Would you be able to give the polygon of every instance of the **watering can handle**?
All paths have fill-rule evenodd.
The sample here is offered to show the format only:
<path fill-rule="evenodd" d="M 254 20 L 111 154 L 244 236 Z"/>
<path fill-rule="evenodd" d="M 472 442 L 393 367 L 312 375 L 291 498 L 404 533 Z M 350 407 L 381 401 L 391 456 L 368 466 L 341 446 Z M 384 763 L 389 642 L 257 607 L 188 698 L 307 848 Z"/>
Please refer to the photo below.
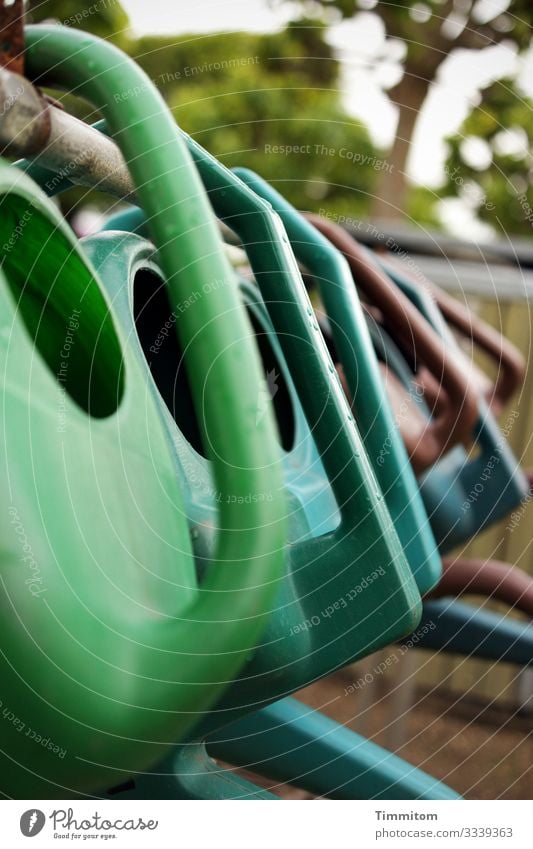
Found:
<path fill-rule="evenodd" d="M 442 578 L 436 588 L 427 597 L 436 598 L 469 594 L 481 595 L 503 602 L 533 618 L 533 581 L 531 577 L 515 566 L 499 561 L 460 557 L 456 558 L 444 558 Z"/>
<path fill-rule="evenodd" d="M 504 405 L 523 382 L 525 377 L 525 363 L 521 352 L 499 332 L 470 311 L 466 305 L 459 302 L 432 282 L 425 280 L 424 285 L 437 309 L 437 314 L 445 324 L 450 325 L 464 337 L 490 356 L 498 369 L 498 376 L 495 383 L 487 379 L 482 392 L 493 411 L 497 416 Z M 378 251 L 380 258 L 384 256 L 392 274 L 396 271 L 397 263 L 393 254 Z M 402 265 L 401 275 L 415 287 L 419 285 Z"/>
<path fill-rule="evenodd" d="M 425 430 L 422 438 L 409 448 L 414 463 L 419 471 L 434 463 L 441 454 L 455 443 L 466 440 L 470 437 L 478 415 L 478 400 L 444 343 L 410 301 L 379 268 L 369 253 L 348 233 L 340 226 L 317 215 L 306 214 L 307 219 L 343 253 L 349 264 L 357 284 L 365 293 L 373 305 L 377 306 L 403 345 L 411 349 L 416 360 L 424 363 L 447 394 L 449 403 L 440 405 L 436 408 L 432 422 Z"/>
<path fill-rule="evenodd" d="M 486 389 L 486 399 L 495 413 L 499 413 L 505 404 L 523 382 L 525 377 L 525 364 L 523 356 L 513 344 L 495 329 L 474 314 L 464 305 L 435 285 L 431 283 L 431 291 L 436 303 L 448 324 L 492 358 L 498 369 L 497 380 Z"/>
<path fill-rule="evenodd" d="M 178 303 L 210 280 L 229 283 L 215 287 L 179 319 L 180 342 L 185 351 L 197 332 L 209 325 L 212 346 L 192 346 L 187 363 L 199 419 L 205 421 L 204 443 L 208 444 L 218 491 L 238 496 L 261 492 L 272 493 L 273 499 L 220 498 L 219 526 L 213 563 L 200 590 L 198 599 L 182 618 L 164 626 L 159 622 L 144 622 L 147 633 L 139 635 L 139 641 L 168 653 L 168 680 L 192 683 L 190 710 L 200 710 L 213 701 L 221 687 L 205 685 L 213 680 L 212 655 L 199 647 L 212 645 L 215 629 L 217 652 L 234 653 L 233 672 L 238 670 L 263 629 L 282 574 L 285 526 L 280 463 L 272 416 L 266 414 L 256 426 L 251 417 L 263 379 L 251 333 L 204 188 L 171 113 L 149 78 L 133 61 L 114 46 L 94 36 L 66 27 L 39 25 L 26 27 L 27 76 L 38 84 L 71 90 L 89 100 L 104 116 L 126 160 L 146 214 L 152 238 L 157 247 L 172 303 Z M 204 383 L 215 368 L 217 380 L 209 380 L 218 392 L 209 406 L 202 397 Z M 231 346 L 232 358 L 218 356 Z M 126 96 L 130 91 L 142 92 L 142 96 Z M 239 362 L 238 381 L 233 363 Z"/>
<path fill-rule="evenodd" d="M 319 336 L 310 329 L 312 309 L 304 287 L 296 284 L 295 279 L 300 273 L 279 217 L 269 202 L 256 192 L 257 182 L 266 186 L 256 175 L 237 169 L 239 175 L 229 170 L 191 138 L 180 131 L 199 171 L 216 214 L 239 235 L 245 246 L 261 292 L 270 311 L 281 290 L 287 300 L 277 312 L 277 320 L 272 320 L 288 358 L 305 359 L 305 368 L 297 371 L 301 378 L 313 386 L 312 391 L 305 391 L 296 378 L 303 401 L 304 410 L 312 429 L 341 511 L 346 519 L 352 510 L 356 514 L 359 509 L 353 502 L 354 466 L 365 461 L 344 395 L 328 371 L 328 361 L 324 359 Z M 58 171 L 50 182 L 50 172 L 28 159 L 18 163 L 39 185 L 51 184 L 53 195 L 68 188 L 73 184 Z M 104 119 L 91 125 L 105 135 L 113 135 Z M 138 222 L 146 223 L 146 213 L 139 208 L 137 212 Z M 337 407 L 333 426 L 329 414 Z M 315 358 L 309 358 L 309 350 L 316 347 Z M 252 178 L 252 187 L 241 179 Z M 292 352 L 287 353 L 286 346 L 291 346 Z M 334 427 L 335 440 L 330 436 Z M 324 405 L 330 408 L 326 416 Z M 291 215 L 300 217 L 294 210 Z M 283 280 L 283 290 L 278 287 Z"/>

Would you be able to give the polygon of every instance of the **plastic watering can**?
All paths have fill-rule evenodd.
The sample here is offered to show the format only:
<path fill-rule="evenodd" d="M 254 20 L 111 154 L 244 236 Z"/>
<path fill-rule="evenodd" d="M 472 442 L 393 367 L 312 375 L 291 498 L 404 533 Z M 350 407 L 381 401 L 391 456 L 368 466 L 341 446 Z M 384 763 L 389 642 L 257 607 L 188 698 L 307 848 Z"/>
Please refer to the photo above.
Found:
<path fill-rule="evenodd" d="M 4 449 L 2 453 L 5 510 L 2 519 L 2 703 L 3 792 L 16 797 L 61 797 L 115 782 L 157 760 L 188 733 L 201 714 L 213 704 L 252 651 L 265 626 L 283 564 L 285 513 L 278 450 L 269 406 L 258 423 L 252 413 L 262 381 L 258 357 L 205 193 L 169 112 L 147 77 L 122 53 L 101 40 L 67 28 L 28 27 L 27 72 L 43 84 L 73 88 L 100 107 L 115 130 L 146 210 L 173 302 L 186 298 L 191 288 L 213 278 L 228 282 L 186 314 L 178 329 L 189 369 L 198 378 L 194 401 L 204 423 L 203 435 L 219 492 L 230 497 L 220 499 L 209 571 L 199 588 L 179 481 L 168 471 L 173 461 L 165 424 L 128 339 L 95 272 L 61 217 L 30 179 L 12 167 L 1 167 L 2 332 Z M 108 95 L 112 87 L 143 84 L 144 99 L 116 102 Z M 247 493 L 272 492 L 272 499 L 260 505 L 246 497 Z M 220 317 L 225 309 L 232 309 L 232 327 Z M 203 392 L 210 392 L 210 405 L 202 407 Z"/>
<path fill-rule="evenodd" d="M 502 431 L 499 427 L 486 401 L 482 397 L 479 402 L 479 416 L 472 434 L 473 448 L 469 453 L 459 445 L 421 476 L 420 485 L 423 498 L 440 549 L 444 552 L 448 551 L 507 515 L 529 494 L 529 483 L 512 452 Z M 416 305 L 449 347 L 459 353 L 456 340 L 430 294 L 417 285 L 393 264 L 377 255 L 377 260 L 394 281 Z"/>
<path fill-rule="evenodd" d="M 223 725 L 231 715 L 245 714 L 243 718 L 209 736 L 207 740 L 180 747 L 154 771 L 137 775 L 134 784 L 114 789 L 111 798 L 200 798 L 235 799 L 274 798 L 248 781 L 216 765 L 210 755 L 253 766 L 268 775 L 294 781 L 316 793 L 328 793 L 343 798 L 363 798 L 370 788 L 385 798 L 457 798 L 449 788 L 353 732 L 288 698 L 256 710 L 282 686 L 290 692 L 303 675 L 322 675 L 325 662 L 331 669 L 339 663 L 338 649 L 353 652 L 366 633 L 364 622 L 344 635 L 345 618 L 339 627 L 339 611 L 357 602 L 358 592 L 352 583 L 354 568 L 345 569 L 343 577 L 334 574 L 341 558 L 330 555 L 295 571 L 295 551 L 321 554 L 316 542 L 339 522 L 339 514 L 280 345 L 256 286 L 252 282 L 241 280 L 241 295 L 251 316 L 266 372 L 276 374 L 275 406 L 282 451 L 286 492 L 289 509 L 289 549 L 286 582 L 298 587 L 302 617 L 314 602 L 316 613 L 298 621 L 296 604 L 286 604 L 287 591 L 282 592 L 277 608 L 273 610 L 268 634 L 248 669 L 252 680 L 248 682 L 238 679 L 201 730 Z M 176 452 L 177 473 L 184 482 L 186 512 L 192 523 L 195 540 L 203 540 L 200 551 L 210 544 L 207 531 L 214 494 L 210 481 L 209 464 L 184 437 L 184 429 L 178 427 L 184 414 L 190 420 L 193 411 L 186 407 L 187 392 L 180 375 L 180 353 L 170 337 L 156 347 L 153 343 L 169 315 L 169 304 L 161 299 L 165 287 L 153 248 L 137 235 L 116 231 L 113 226 L 141 219 L 134 211 L 113 216 L 102 233 L 81 242 L 104 280 L 127 335 L 138 335 L 137 354 L 140 363 L 147 361 Z M 292 647 L 298 648 L 298 636 L 308 636 L 309 654 L 305 666 Z M 327 585 L 332 582 L 344 592 L 329 609 Z M 317 589 L 312 570 L 319 567 L 325 583 Z M 336 775 L 351 776 L 337 784 L 329 767 L 334 758 Z M 169 397 L 168 386 L 178 387 L 174 397 Z M 359 599 L 363 604 L 373 577 Z M 277 657 L 280 667 L 272 671 L 273 657 Z M 323 599 L 322 611 L 315 604 Z"/>

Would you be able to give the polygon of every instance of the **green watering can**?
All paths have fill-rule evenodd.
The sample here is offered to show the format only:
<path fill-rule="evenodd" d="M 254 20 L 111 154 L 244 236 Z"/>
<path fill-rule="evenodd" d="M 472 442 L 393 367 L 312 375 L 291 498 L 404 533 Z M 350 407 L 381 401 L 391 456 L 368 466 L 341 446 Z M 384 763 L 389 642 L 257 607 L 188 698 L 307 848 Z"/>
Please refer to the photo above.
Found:
<path fill-rule="evenodd" d="M 305 419 L 291 401 L 283 409 L 278 403 L 278 421 L 288 501 L 290 546 L 286 550 L 286 575 L 263 641 L 211 717 L 202 724 L 202 731 L 280 698 L 395 639 L 415 627 L 419 612 L 419 596 L 320 334 L 316 331 L 314 316 L 289 247 L 274 213 L 229 171 L 232 187 L 222 197 L 233 209 L 239 201 L 240 211 L 232 216 L 232 226 L 237 230 L 249 223 L 255 236 L 244 236 L 257 280 L 261 280 L 262 298 L 251 284 L 242 284 L 243 295 L 261 337 L 277 338 L 274 348 L 275 358 L 267 370 L 279 374 L 278 387 L 285 383 L 292 398 L 300 398 Z M 83 241 L 112 298 L 118 300 L 117 281 L 123 281 L 120 313 L 126 334 L 144 333 L 142 311 L 135 326 L 132 292 L 139 263 L 134 256 L 146 254 L 147 242 L 134 235 L 110 231 Z M 210 484 L 209 462 L 175 432 L 176 424 L 163 399 L 169 394 L 160 382 L 161 407 L 165 410 L 181 476 L 189 482 L 191 506 L 188 512 L 202 546 L 208 546 L 209 502 L 215 503 L 216 491 Z M 171 385 L 180 383 L 180 351 L 158 349 L 157 333 L 168 319 L 168 304 L 149 320 L 150 302 L 162 285 L 152 280 L 153 296 L 145 298 L 145 316 L 153 335 L 139 344 L 139 359 L 147 354 L 154 376 L 167 369 Z M 290 292 L 281 302 L 269 286 L 280 279 Z M 263 238 L 260 227 L 277 222 L 274 238 Z M 172 410 L 182 433 L 185 427 L 178 402 Z M 272 317 L 285 322 L 284 330 L 274 331 Z M 211 192 L 216 213 L 221 214 L 219 199 Z M 226 181 L 225 169 L 217 163 L 217 174 Z M 273 404 L 286 393 L 280 388 Z M 249 209 L 257 210 L 255 223 Z"/>
<path fill-rule="evenodd" d="M 292 345 L 295 379 L 305 388 L 307 427 L 313 422 L 313 436 L 321 444 L 339 509 L 332 509 L 332 499 L 304 498 L 296 485 L 298 456 L 286 444 L 287 466 L 295 465 L 292 483 L 286 476 L 291 516 L 291 545 L 287 579 L 264 642 L 242 676 L 203 727 L 203 731 L 260 706 L 367 652 L 416 625 L 419 601 L 392 528 L 373 479 L 330 362 L 316 329 L 311 308 L 282 229 L 269 207 L 197 145 L 194 152 L 218 213 L 244 234 L 249 224 L 247 244 L 259 279 L 267 293 L 267 306 L 286 327 L 279 340 Z M 146 288 L 151 274 L 154 293 L 162 287 L 153 281 L 158 269 L 144 242 L 110 233 L 107 240 L 87 240 L 83 245 L 99 268 L 128 337 L 134 333 L 136 275 L 145 279 L 139 286 Z M 188 448 L 167 413 L 169 431 L 175 446 L 175 468 L 201 483 L 199 494 L 191 487 L 189 513 L 197 543 L 197 563 L 209 546 L 209 497 L 216 495 L 210 484 L 208 463 L 194 452 L 194 427 L 187 432 Z M 413 770 L 397 760 L 391 766 L 398 786 L 400 775 L 409 785 L 409 796 L 437 786 L 433 780 L 413 776 Z M 276 281 L 289 288 L 286 300 L 277 300 Z M 160 376 L 163 369 L 156 343 L 152 364 Z M 168 317 L 168 307 L 152 325 L 161 328 Z M 381 753 L 371 752 L 375 767 L 384 759 Z M 321 529 L 313 518 L 320 514 L 319 503 L 324 509 Z M 348 758 L 345 768 L 355 775 L 356 764 Z M 364 606 L 356 601 L 365 581 Z M 137 328 L 143 325 L 143 307 L 137 313 Z M 251 307 L 255 297 L 251 291 L 245 293 Z M 321 618 L 321 628 L 312 628 L 315 618 Z M 177 422 L 185 432 L 187 417 Z M 260 320 L 260 305 L 256 303 L 256 320 Z M 383 783 L 394 784 L 389 774 Z M 147 306 L 152 299 L 148 294 L 143 303 Z M 294 510 L 298 498 L 302 509 Z M 257 230 L 265 240 L 257 240 Z M 138 362 L 144 362 L 141 349 Z"/>
<path fill-rule="evenodd" d="M 241 295 L 251 317 L 266 372 L 276 376 L 274 402 L 281 442 L 289 516 L 289 552 L 286 582 L 271 617 L 269 629 L 247 669 L 249 681 L 240 676 L 223 699 L 201 729 L 216 728 L 236 714 L 244 717 L 203 742 L 187 742 L 154 769 L 137 775 L 134 781 L 106 790 L 109 798 L 273 798 L 253 784 L 216 765 L 209 753 L 231 762 L 259 764 L 259 770 L 282 780 L 293 780 L 317 793 L 326 793 L 343 798 L 364 798 L 369 793 L 385 798 L 455 798 L 455 794 L 439 782 L 349 730 L 288 698 L 256 710 L 274 695 L 292 691 L 300 683 L 337 665 L 347 652 L 360 651 L 369 632 L 368 620 L 372 615 L 384 618 L 389 612 L 378 597 L 382 582 L 390 582 L 382 567 L 357 580 L 357 565 L 340 559 L 347 556 L 342 540 L 334 552 L 333 541 L 338 538 L 339 513 L 279 342 L 255 284 L 241 280 Z M 176 473 L 184 483 L 185 509 L 193 529 L 198 564 L 209 550 L 209 524 L 217 497 L 211 478 L 210 464 L 195 448 L 194 412 L 188 401 L 189 389 L 183 374 L 180 349 L 172 335 L 159 334 L 173 316 L 153 246 L 137 235 L 114 230 L 113 224 L 140 223 L 140 216 L 122 213 L 109 219 L 106 231 L 82 240 L 82 246 L 101 275 L 125 333 L 135 339 L 139 363 L 149 363 L 154 391 L 166 419 L 175 454 Z M 321 552 L 327 540 L 332 546 L 329 556 Z M 307 645 L 307 656 L 297 654 Z M 378 595 L 371 595 L 374 582 Z"/>
<path fill-rule="evenodd" d="M 360 302 L 354 287 L 351 272 L 343 255 L 275 189 L 258 175 L 240 168 L 235 171 L 259 196 L 265 198 L 281 216 L 297 258 L 315 279 L 331 323 L 333 336 L 342 357 L 346 375 L 355 403 L 357 422 L 363 436 L 365 446 L 382 490 L 420 593 L 425 594 L 437 584 L 441 574 L 441 563 L 414 474 L 387 400 L 382 379 Z M 387 463 L 380 462 L 384 447 L 387 447 Z"/>
<path fill-rule="evenodd" d="M 321 335 L 283 225 L 269 203 L 264 200 L 188 136 L 187 142 L 217 215 L 239 235 L 247 254 L 269 318 L 270 332 L 276 333 L 281 352 L 290 368 L 290 374 L 338 508 L 337 526 L 322 534 L 315 529 L 311 540 L 302 539 L 288 549 L 288 576 L 278 598 L 278 615 L 271 618 L 263 650 L 259 650 L 242 677 L 226 695 L 228 720 L 240 711 L 277 699 L 395 639 L 394 635 L 416 627 L 419 613 L 419 593 L 400 546 L 386 506 Z M 365 591 L 364 604 L 336 607 L 334 619 L 320 614 L 378 567 L 385 573 Z M 305 628 L 305 622 L 319 615 L 321 628 Z M 256 682 L 257 675 L 267 682 L 258 698 Z M 136 230 L 142 229 L 142 215 L 132 215 Z M 216 721 L 220 723 L 221 708 Z"/>
<path fill-rule="evenodd" d="M 255 415 L 258 391 L 264 386 L 257 350 L 201 184 L 167 108 L 145 75 L 123 54 L 105 42 L 67 28 L 28 27 L 27 69 L 44 84 L 73 87 L 102 110 L 117 133 L 150 222 L 172 303 L 180 302 L 207 281 L 224 281 L 184 315 L 178 327 L 189 370 L 195 377 L 194 402 L 220 498 L 213 526 L 212 555 L 204 582 L 198 586 L 189 528 L 164 422 L 133 349 L 95 272 L 54 207 L 24 173 L 3 164 L 0 169 L 1 341 L 3 408 L 1 563 L 2 792 L 17 798 L 63 797 L 114 784 L 158 759 L 185 735 L 233 679 L 260 637 L 279 586 L 285 538 L 285 512 L 279 456 L 268 402 L 259 422 Z M 107 96 L 111 86 L 143 86 L 144 98 L 118 102 Z M 247 496 L 264 492 L 271 496 L 261 503 Z"/>

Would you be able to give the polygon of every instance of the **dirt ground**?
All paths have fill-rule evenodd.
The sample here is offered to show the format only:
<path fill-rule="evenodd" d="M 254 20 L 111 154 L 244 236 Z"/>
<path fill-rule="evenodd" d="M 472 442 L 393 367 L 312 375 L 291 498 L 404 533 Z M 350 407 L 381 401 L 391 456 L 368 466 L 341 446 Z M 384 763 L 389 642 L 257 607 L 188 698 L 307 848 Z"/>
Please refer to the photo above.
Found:
<path fill-rule="evenodd" d="M 512 704 L 494 704 L 477 696 L 462 696 L 442 688 L 428 692 L 419 687 L 410 696 L 412 705 L 406 710 L 396 692 L 373 693 L 371 703 L 357 692 L 345 694 L 345 690 L 353 679 L 353 670 L 346 669 L 299 692 L 297 698 L 376 742 L 394 751 L 401 757 L 445 782 L 468 799 L 533 799 L 533 713 L 519 715 Z M 259 782 L 276 794 L 288 799 L 313 799 L 311 795 L 296 788 L 277 785 L 266 780 Z"/>

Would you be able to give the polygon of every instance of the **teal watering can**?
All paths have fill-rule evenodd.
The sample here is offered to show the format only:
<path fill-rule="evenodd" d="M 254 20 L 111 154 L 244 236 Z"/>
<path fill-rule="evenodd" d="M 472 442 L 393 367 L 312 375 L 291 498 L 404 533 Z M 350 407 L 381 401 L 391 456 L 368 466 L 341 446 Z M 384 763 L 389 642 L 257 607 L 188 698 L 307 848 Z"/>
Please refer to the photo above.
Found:
<path fill-rule="evenodd" d="M 528 496 L 529 483 L 512 452 L 485 399 L 481 398 L 478 405 L 479 411 L 477 422 L 472 432 L 473 450 L 470 454 L 459 445 L 420 477 L 420 487 L 432 526 L 441 551 L 448 551 L 507 515 Z M 447 326 L 436 304 L 429 294 L 414 283 L 393 264 L 377 255 L 377 260 L 389 276 L 415 304 L 452 352 L 458 349 L 456 339 Z"/>
<path fill-rule="evenodd" d="M 426 469 L 431 461 L 446 468 L 448 456 L 439 457 L 454 436 L 468 436 L 468 423 L 479 420 L 478 409 L 486 410 L 486 402 L 478 396 L 475 406 L 467 405 L 469 389 L 467 383 L 461 384 L 458 372 L 460 360 L 454 361 L 454 347 L 450 348 L 449 332 L 443 329 L 443 336 L 435 333 L 434 328 L 413 306 L 378 267 L 376 259 L 341 228 L 309 215 L 318 228 L 332 240 L 348 259 L 356 282 L 380 312 L 382 324 L 368 317 L 369 330 L 377 354 L 386 369 L 388 383 L 392 377 L 399 387 L 391 393 L 398 409 L 397 421 L 417 469 Z M 523 665 L 531 663 L 533 656 L 533 630 L 529 624 L 446 599 L 424 603 L 424 635 L 418 646 L 507 661 Z M 442 595 L 448 592 L 486 595 L 503 601 L 532 618 L 533 610 L 531 580 L 517 568 L 491 561 L 484 563 L 458 559 L 448 559 L 444 575 L 432 595 Z M 405 349 L 414 345 L 413 357 L 419 371 L 427 364 L 432 365 L 435 384 L 441 382 L 448 392 L 447 405 L 441 413 L 434 413 L 435 425 L 423 393 L 419 392 L 405 354 L 383 326 L 383 320 L 394 329 Z M 490 474 L 497 474 L 498 457 L 495 453 L 486 463 L 486 470 L 482 477 L 485 485 L 473 488 L 474 499 L 486 488 L 495 487 Z M 329 344 L 336 362 L 340 360 L 331 332 Z M 508 354 L 507 359 L 514 374 L 517 370 L 516 359 Z M 449 453 L 453 456 L 464 449 L 457 445 Z M 436 317 L 435 326 L 443 327 L 442 317 Z M 432 467 L 423 472 L 423 479 L 434 471 Z M 409 416 L 402 415 L 402 404 L 408 409 Z M 470 501 L 464 501 L 462 513 L 470 506 Z M 429 427 L 431 439 L 426 440 Z M 499 396 L 495 386 L 493 395 Z"/>
<path fill-rule="evenodd" d="M 436 783 L 430 779 L 420 782 L 420 774 L 417 774 L 418 778 L 418 782 L 413 780 L 413 782 L 409 783 L 408 776 L 411 774 L 415 774 L 411 768 L 402 769 L 398 770 L 398 764 L 403 763 L 398 759 L 394 759 L 390 755 L 390 760 L 386 762 L 392 767 L 394 774 L 394 779 L 389 775 L 385 777 L 384 785 L 389 787 L 388 793 L 392 794 L 400 792 L 399 788 L 401 788 L 402 784 L 400 780 L 400 775 L 405 782 L 406 780 L 406 786 L 409 785 L 409 789 L 405 791 L 408 795 L 418 795 L 423 792 L 430 793 L 434 791 L 438 793 L 437 787 L 438 783 Z M 208 158 L 206 167 L 203 175 L 205 180 L 205 172 L 209 173 L 211 178 L 212 178 L 215 167 L 211 158 Z M 254 200 L 255 206 L 255 212 L 259 211 L 262 215 L 263 221 L 262 223 L 265 230 L 265 222 L 264 220 L 266 216 L 265 213 L 268 208 L 265 209 L 264 205 L 258 204 Z M 379 750 L 375 749 L 372 754 L 372 758 L 368 759 L 367 757 L 367 766 L 369 766 L 372 759 L 374 759 L 374 766 L 377 766 L 377 757 L 379 753 Z M 314 408 L 309 401 L 307 403 L 308 407 L 307 411 L 307 416 L 308 422 L 310 417 L 309 414 L 309 410 L 311 411 L 311 415 L 316 415 L 316 404 Z M 354 775 L 356 774 L 355 765 L 354 760 L 349 757 L 346 761 L 346 765 L 351 766 L 351 770 Z M 243 687 L 237 681 L 234 689 L 236 693 L 240 696 L 242 702 L 242 695 Z M 355 783 L 355 780 L 350 792 L 355 793 L 355 786 L 357 783 L 359 793 L 364 783 L 360 780 Z M 177 455 L 176 466 L 180 466 L 180 454 L 181 456 L 181 461 L 183 466 L 183 454 L 181 450 L 176 452 Z M 294 674 L 291 681 L 291 675 L 286 675 L 286 681 L 288 681 L 290 687 L 294 686 Z M 317 749 L 319 749 L 321 753 L 321 757 L 324 758 L 324 747 L 313 747 L 315 752 L 315 757 L 317 757 Z M 292 276 L 294 273 L 294 262 L 295 261 L 291 260 L 288 266 Z M 330 669 L 332 661 L 339 664 L 339 659 L 338 654 L 334 659 L 330 657 L 329 659 Z M 267 681 L 267 684 L 264 688 L 266 694 L 269 690 L 272 691 L 271 682 Z M 329 375 L 332 371 L 331 368 L 331 364 L 328 364 L 328 379 L 330 382 L 332 379 Z M 317 554 L 321 552 L 318 546 L 316 546 L 316 536 L 313 541 L 315 545 L 315 550 Z M 225 168 L 222 172 L 222 175 L 226 180 L 229 172 L 225 172 Z M 135 309 L 132 310 L 132 302 L 131 299 L 128 305 L 131 312 L 135 312 Z M 121 279 L 114 275 L 110 275 L 109 279 Z M 91 246 L 87 243 L 85 243 L 86 250 L 90 250 Z M 445 789 L 445 788 L 439 792 L 447 793 L 449 796 L 450 792 Z M 206 162 L 207 155 L 202 153 L 203 157 L 203 161 Z M 223 198 L 226 194 L 225 192 L 221 192 L 219 197 Z M 299 380 L 302 385 L 303 378 L 300 373 Z M 306 310 L 306 315 L 311 315 L 308 311 L 309 307 L 307 305 Z M 279 228 L 275 228 L 273 233 L 279 233 Z M 397 628 L 406 626 L 397 623 L 396 626 Z M 234 696 L 231 700 L 233 706 L 235 703 L 235 697 Z M 234 193 L 234 197 L 230 199 L 235 204 L 235 191 Z M 220 720 L 220 717 L 215 717 L 217 724 Z M 205 534 L 204 539 L 208 541 L 208 534 Z M 249 204 L 249 195 L 252 193 L 248 193 L 248 197 L 245 197 Z M 352 652 L 355 644 L 352 643 L 351 650 Z M 342 523 L 342 510 L 340 510 L 341 521 Z M 287 708 L 290 709 L 290 703 L 287 703 Z M 237 180 L 237 186 L 239 189 L 241 188 Z M 336 390 L 338 393 L 338 387 L 335 382 Z M 309 552 L 314 551 L 309 546 Z M 101 272 L 104 266 L 100 266 L 100 270 Z M 202 534 L 198 532 L 198 537 L 202 536 Z M 337 600 L 340 609 L 341 605 L 340 602 Z M 307 359 L 306 365 L 309 366 L 309 362 Z M 266 708 L 267 715 L 270 709 Z M 311 339 L 313 339 L 313 334 L 310 334 Z M 282 432 L 283 437 L 283 428 L 279 428 Z M 336 515 L 333 512 L 331 515 L 333 517 Z M 292 636 L 296 636 L 297 633 L 295 628 L 295 634 Z M 220 166 L 214 161 L 218 167 L 220 170 Z M 99 250 L 97 246 L 95 246 L 95 250 Z M 204 481 L 208 479 L 204 477 L 202 478 Z M 326 513 L 326 521 L 329 517 Z M 353 544 L 352 546 L 352 558 L 353 556 Z M 250 668 L 253 669 L 253 661 Z M 369 752 L 371 747 L 365 750 Z M 179 756 L 183 759 L 183 753 Z M 301 628 L 300 630 L 305 631 L 305 628 Z M 234 227 L 236 222 L 232 221 Z M 270 306 L 272 309 L 272 302 L 270 302 Z M 337 488 L 336 497 L 339 492 Z M 197 563 L 199 558 L 197 552 Z M 267 259 L 270 258 L 267 252 Z M 227 217 L 229 217 L 229 213 L 226 213 Z M 331 460 L 329 460 L 330 466 L 331 468 Z M 361 632 L 361 627 L 359 627 L 359 632 Z M 259 652 L 257 656 L 260 656 L 261 652 Z M 319 645 L 314 639 L 315 644 Z M 343 520 L 346 521 L 346 515 Z M 238 711 L 242 709 L 237 707 Z M 262 259 L 263 264 L 266 262 Z M 301 531 L 297 532 L 302 536 L 301 535 Z M 294 623 L 297 625 L 302 623 Z M 385 773 L 387 773 L 387 769 L 385 769 Z M 207 165 L 210 165 L 208 170 Z M 281 264 L 282 268 L 283 270 L 283 264 Z M 349 414 L 347 418 L 349 421 Z M 237 195 L 237 201 L 239 196 Z M 211 196 L 213 200 L 213 195 L 211 195 Z M 269 304 L 267 301 L 267 307 Z M 165 406 L 169 406 L 166 403 Z M 169 428 L 169 429 L 171 433 L 171 428 Z M 327 629 L 321 629 L 324 631 Z M 362 633 L 361 636 L 365 636 Z M 111 236 L 113 234 L 108 234 Z M 139 320 L 137 325 L 139 325 Z M 322 639 L 324 638 L 322 634 Z M 233 708 L 233 713 L 235 710 Z M 350 732 L 345 732 L 348 734 Z M 139 319 L 139 316 L 136 317 Z M 197 531 L 197 528 L 194 529 Z M 271 698 L 271 695 L 268 697 Z M 272 251 L 270 255 L 272 255 Z M 107 274 L 103 276 L 107 276 Z M 308 318 L 309 324 L 310 322 Z M 157 368 L 159 369 L 159 365 Z M 327 606 L 325 609 L 327 610 Z M 323 617 L 326 619 L 327 617 Z M 105 247 L 104 252 L 105 254 Z M 168 402 L 168 395 L 167 400 Z M 324 658 L 325 660 L 325 653 Z M 93 259 L 94 262 L 94 256 Z M 279 271 L 278 274 L 279 277 Z M 308 336 L 309 339 L 309 333 Z M 142 343 L 141 346 L 142 349 Z M 315 383 L 316 386 L 316 380 Z M 303 669 L 303 663 L 302 666 Z"/>

